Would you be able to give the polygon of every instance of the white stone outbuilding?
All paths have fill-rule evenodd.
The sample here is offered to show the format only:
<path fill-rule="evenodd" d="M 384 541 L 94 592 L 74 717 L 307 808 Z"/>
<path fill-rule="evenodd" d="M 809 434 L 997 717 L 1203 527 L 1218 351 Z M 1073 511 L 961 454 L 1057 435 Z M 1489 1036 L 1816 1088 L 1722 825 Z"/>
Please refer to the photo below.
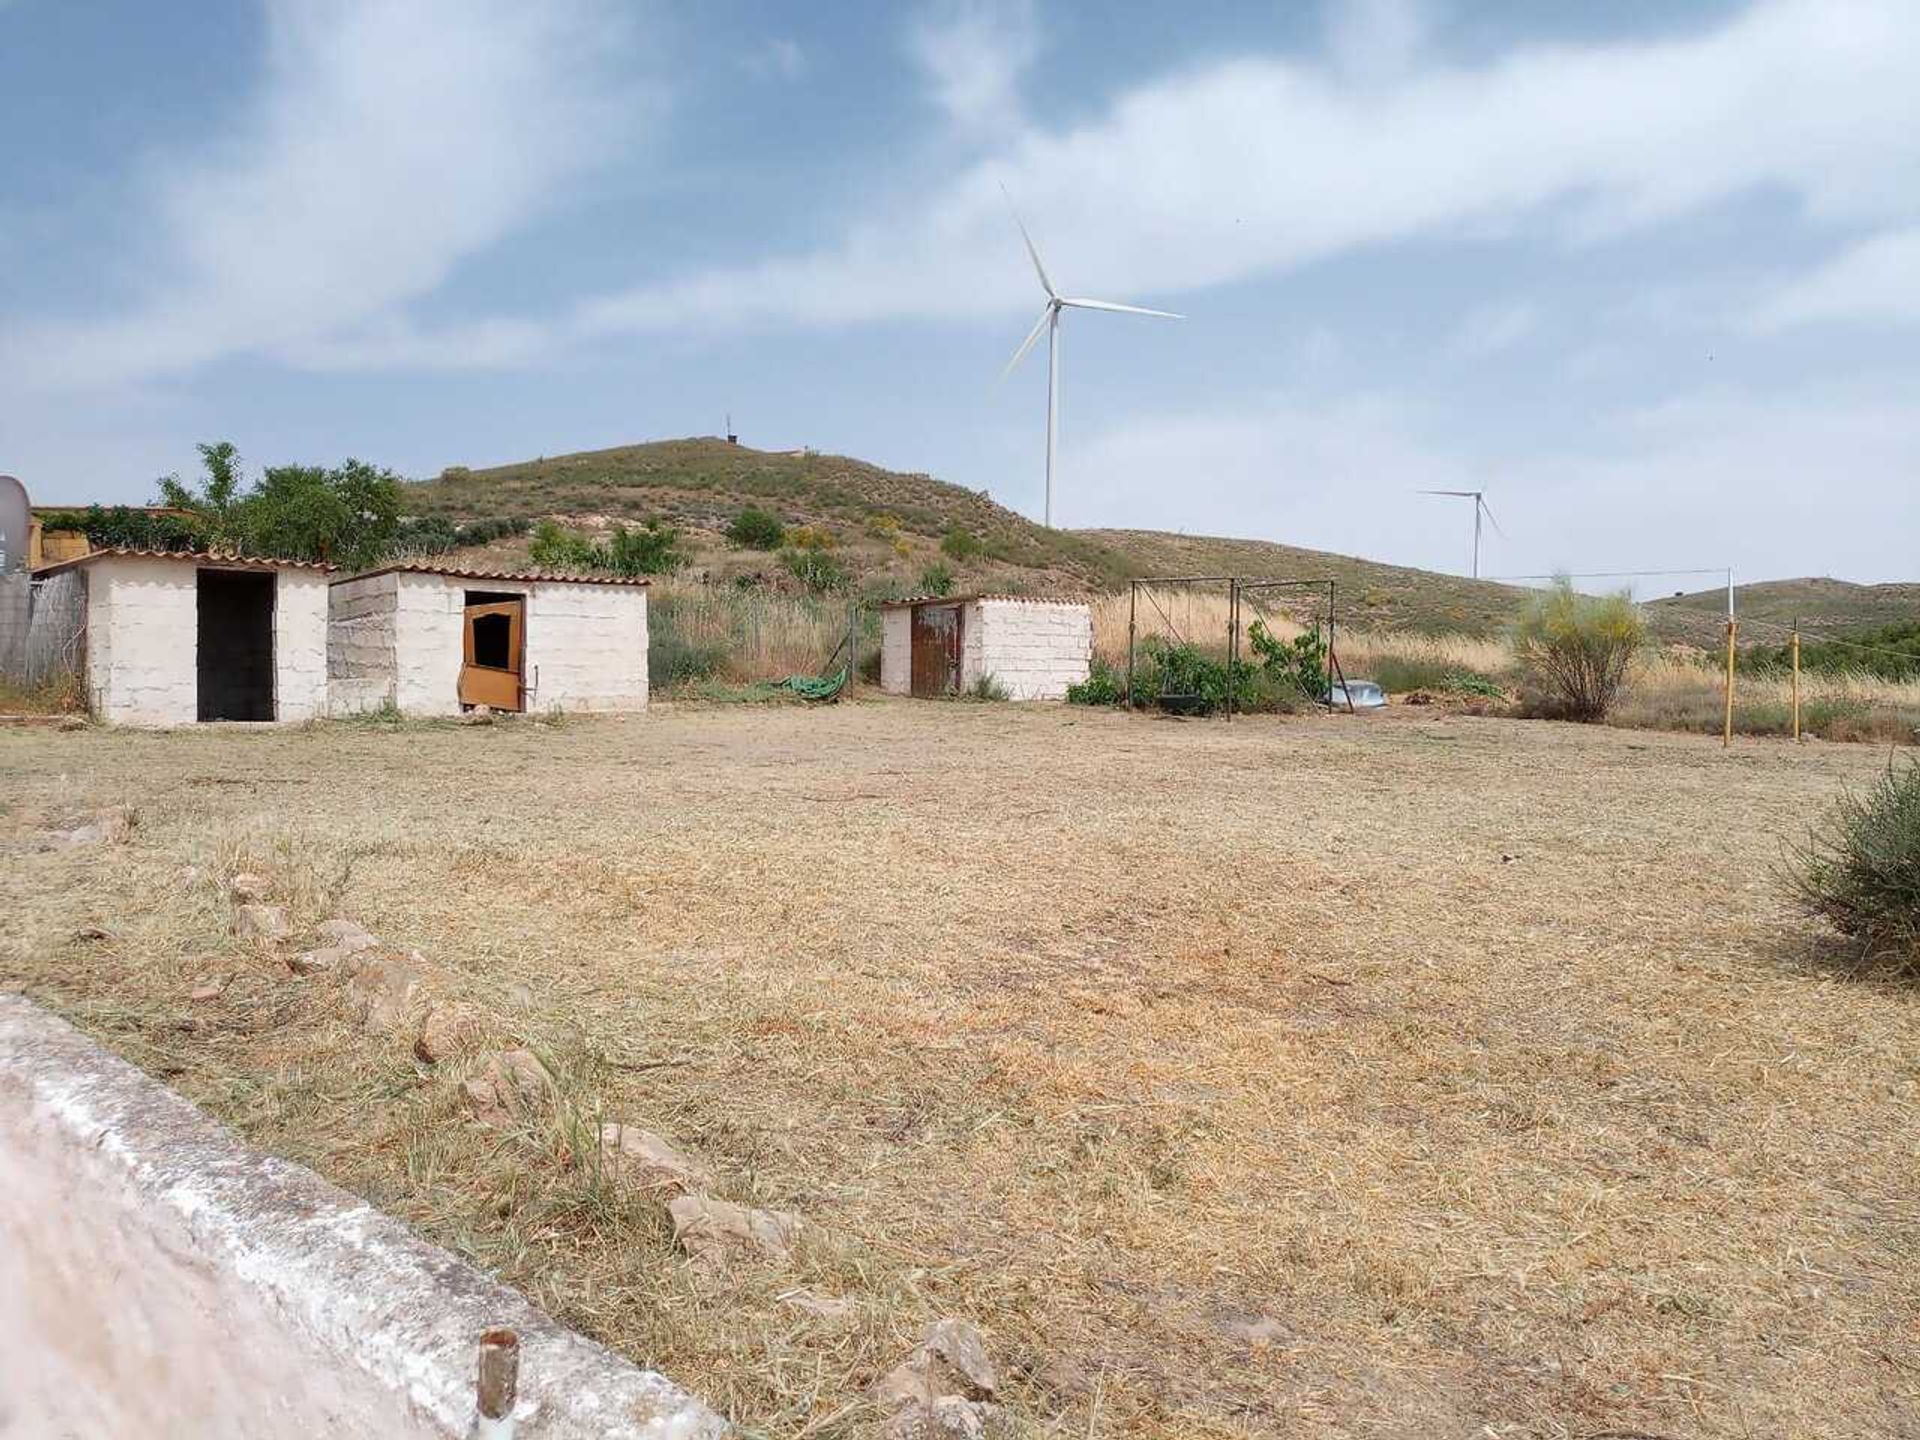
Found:
<path fill-rule="evenodd" d="M 1090 669 L 1093 639 L 1091 606 L 1084 601 L 994 594 L 943 597 L 923 597 L 882 603 L 881 685 L 886 693 L 931 697 L 966 692 L 989 676 L 1014 700 L 1061 700 L 1070 685 L 1086 680 Z"/>
<path fill-rule="evenodd" d="M 391 706 L 407 716 L 451 715 L 478 704 L 509 711 L 619 711 L 644 709 L 648 702 L 648 596 L 646 580 L 552 574 L 509 574 L 404 562 L 332 582 L 327 664 L 333 714 L 346 715 Z"/>
<path fill-rule="evenodd" d="M 106 723 L 159 727 L 219 720 L 296 722 L 323 716 L 327 708 L 328 566 L 209 553 L 107 548 L 35 571 L 31 646 L 36 652 L 63 655 L 81 676 L 93 716 Z"/>

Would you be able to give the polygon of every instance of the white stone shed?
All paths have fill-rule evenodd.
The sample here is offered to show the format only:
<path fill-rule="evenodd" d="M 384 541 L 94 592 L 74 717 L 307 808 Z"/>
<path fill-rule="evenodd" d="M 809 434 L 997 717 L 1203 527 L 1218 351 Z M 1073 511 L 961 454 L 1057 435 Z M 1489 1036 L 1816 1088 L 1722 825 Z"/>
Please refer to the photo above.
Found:
<path fill-rule="evenodd" d="M 327 708 L 328 565 L 257 559 L 215 553 L 106 548 L 35 571 L 35 631 L 59 624 L 73 634 L 32 636 L 46 647 L 75 655 L 94 717 L 106 723 L 160 727 L 220 720 L 297 722 L 323 716 Z"/>
<path fill-rule="evenodd" d="M 646 580 L 549 574 L 509 574 L 404 562 L 332 582 L 327 662 L 333 714 L 353 714 L 391 705 L 406 715 L 451 715 L 478 704 L 509 711 L 623 711 L 644 709 L 648 702 L 648 593 Z"/>
<path fill-rule="evenodd" d="M 1071 599 L 982 594 L 946 597 L 923 597 L 883 603 L 881 685 L 886 693 L 930 697 L 967 692 L 984 677 L 993 677 L 1013 700 L 1063 700 L 1069 686 L 1087 679 L 1091 664 L 1093 636 L 1091 605 Z"/>

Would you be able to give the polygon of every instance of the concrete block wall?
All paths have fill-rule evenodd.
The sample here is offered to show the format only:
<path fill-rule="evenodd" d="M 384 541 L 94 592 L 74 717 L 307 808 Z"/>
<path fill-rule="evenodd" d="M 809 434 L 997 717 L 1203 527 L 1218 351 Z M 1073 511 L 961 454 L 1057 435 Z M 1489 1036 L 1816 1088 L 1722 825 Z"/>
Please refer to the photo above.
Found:
<path fill-rule="evenodd" d="M 0 996 L 0 1431 L 23 1436 L 185 1436 L 261 1440 L 455 1440 L 473 1433 L 476 1341 L 487 1328 L 508 1327 L 520 1335 L 521 1363 L 516 1435 L 527 1440 L 716 1440 L 730 1432 L 718 1416 L 658 1373 L 641 1369 L 544 1316 L 522 1298 L 303 1168 L 253 1152 L 188 1103 L 18 995 Z"/>
<path fill-rule="evenodd" d="M 979 667 L 966 677 L 970 685 L 974 674 L 989 673 L 999 680 L 1013 700 L 1064 700 L 1067 688 L 1088 678 L 1092 656 L 1093 634 L 1091 607 L 1083 603 L 986 598 L 969 607 L 968 664 Z M 978 636 L 978 655 L 972 654 L 973 636 Z"/>
<path fill-rule="evenodd" d="M 0 678 L 23 684 L 28 677 L 28 642 L 31 625 L 32 593 L 30 577 L 23 571 L 0 571 Z"/>
<path fill-rule="evenodd" d="M 349 715 L 379 709 L 396 699 L 395 642 L 395 616 L 399 575 L 392 573 L 342 581 L 328 586 L 327 674 L 329 711 L 336 715 Z"/>
<path fill-rule="evenodd" d="M 539 581 L 527 601 L 525 640 L 529 710 L 627 711 L 644 709 L 648 702 L 648 591 L 638 586 Z"/>
<path fill-rule="evenodd" d="M 905 606 L 882 610 L 881 687 L 884 693 L 899 695 L 911 694 L 911 610 Z"/>
<path fill-rule="evenodd" d="M 106 723 L 158 727 L 195 723 L 197 719 L 197 582 L 195 565 L 177 560 L 130 556 L 102 558 L 87 565 L 87 689 L 95 717 Z"/>
<path fill-rule="evenodd" d="M 309 570 L 284 570 L 277 572 L 274 623 L 275 719 L 284 724 L 324 717 L 328 712 L 329 585 L 326 573 Z"/>

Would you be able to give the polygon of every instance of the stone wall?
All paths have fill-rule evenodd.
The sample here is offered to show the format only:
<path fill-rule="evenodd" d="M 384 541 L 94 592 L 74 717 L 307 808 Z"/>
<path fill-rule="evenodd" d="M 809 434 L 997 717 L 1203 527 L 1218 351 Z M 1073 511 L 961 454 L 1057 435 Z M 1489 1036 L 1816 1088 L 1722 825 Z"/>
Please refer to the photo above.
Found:
<path fill-rule="evenodd" d="M 1064 700 L 1068 686 L 1085 680 L 1089 674 L 1093 644 L 1091 607 L 1083 603 L 987 598 L 969 606 L 963 679 L 970 686 L 981 673 L 995 676 L 1013 700 Z"/>
<path fill-rule="evenodd" d="M 547 1318 L 519 1296 L 302 1168 L 252 1152 L 194 1107 L 17 995 L 0 995 L 0 1397 L 0 1429 L 22 1436 L 186 1436 L 286 1440 L 319 1435 L 349 1440 L 454 1440 L 471 1432 L 477 1338 L 490 1327 L 509 1327 L 521 1337 L 518 1440 L 717 1440 L 728 1431 L 718 1417 L 659 1374 L 641 1369 Z"/>

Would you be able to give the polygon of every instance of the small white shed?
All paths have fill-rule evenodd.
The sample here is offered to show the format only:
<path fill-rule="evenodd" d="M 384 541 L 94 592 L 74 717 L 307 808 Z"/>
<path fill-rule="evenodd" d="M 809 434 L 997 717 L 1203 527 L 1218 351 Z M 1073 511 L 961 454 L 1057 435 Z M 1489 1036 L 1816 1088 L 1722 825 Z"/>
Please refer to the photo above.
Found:
<path fill-rule="evenodd" d="M 1072 599 L 982 594 L 945 597 L 922 597 L 883 603 L 881 685 L 886 693 L 930 697 L 962 693 L 990 676 L 1015 700 L 1063 700 L 1069 686 L 1087 679 L 1091 663 L 1093 634 L 1090 604 Z"/>
<path fill-rule="evenodd" d="M 77 654 L 92 714 L 105 723 L 167 727 L 204 721 L 304 721 L 327 713 L 327 566 L 211 553 L 106 548 L 36 571 L 35 630 L 57 622 L 77 634 L 33 637 L 51 649 Z"/>
<path fill-rule="evenodd" d="M 506 711 L 548 710 L 615 711 L 644 709 L 648 701 L 648 613 L 646 580 L 551 574 L 508 574 L 404 562 L 332 582 L 327 659 L 333 714 L 353 714 L 391 705 L 406 715 L 449 715 L 479 704 Z"/>

